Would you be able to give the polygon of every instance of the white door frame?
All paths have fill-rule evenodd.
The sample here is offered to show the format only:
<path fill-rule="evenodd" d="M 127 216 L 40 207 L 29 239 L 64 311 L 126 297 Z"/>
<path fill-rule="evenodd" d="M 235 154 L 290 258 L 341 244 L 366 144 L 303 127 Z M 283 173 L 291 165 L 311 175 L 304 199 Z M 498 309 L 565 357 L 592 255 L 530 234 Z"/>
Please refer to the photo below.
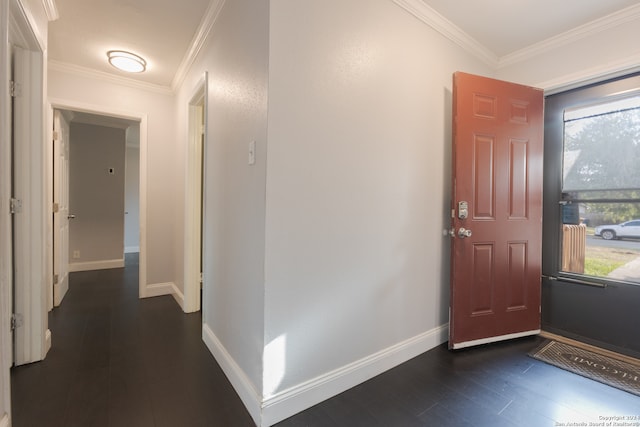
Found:
<path fill-rule="evenodd" d="M 140 240 L 139 244 L 140 248 L 139 257 L 139 297 L 143 298 L 147 297 L 147 261 L 146 257 L 147 251 L 147 179 L 147 115 L 143 113 L 134 112 L 97 105 L 88 104 L 71 100 L 53 98 L 49 98 L 47 105 L 47 111 L 52 117 L 54 109 L 69 110 L 136 121 L 140 121 L 140 164 L 139 187 L 139 215 Z M 52 128 L 47 128 L 49 141 L 52 136 Z M 52 179 L 52 174 L 49 174 L 49 179 Z"/>
<path fill-rule="evenodd" d="M 205 72 L 193 92 L 188 108 L 188 143 L 186 165 L 185 210 L 184 297 L 183 311 L 187 313 L 199 311 L 201 306 L 200 288 L 201 268 L 201 240 L 202 232 L 201 228 L 203 200 L 202 177 L 204 172 L 202 167 L 203 151 L 202 137 L 206 142 L 207 128 L 207 112 L 208 74 Z"/>
<path fill-rule="evenodd" d="M 12 355 L 12 340 L 9 326 L 10 322 L 12 291 L 12 262 L 11 243 L 9 239 L 4 238 L 0 240 L 0 408 L 0 423 L 10 424 L 10 370 Z M 9 114 L 11 106 L 9 83 L 8 78 L 1 78 L 0 83 L 0 143 L 0 235 L 8 237 L 11 233 L 11 215 L 9 211 L 9 201 L 11 193 L 11 162 L 10 157 L 11 119 Z M 10 72 L 10 57 L 8 32 L 2 31 L 0 35 L 0 75 L 8 76 Z M 0 4 L 0 25 L 9 22 L 9 3 L 3 0 Z"/>
<path fill-rule="evenodd" d="M 10 419 L 9 413 L 10 409 L 10 377 L 11 355 L 12 350 L 10 329 L 11 289 L 12 273 L 11 246 L 9 240 L 2 238 L 0 242 L 0 405 L 5 411 L 0 410 L 0 422 L 9 425 Z M 8 79 L 4 78 L 0 80 L 0 118 L 0 235 L 7 236 L 11 234 L 11 217 L 9 213 L 8 201 L 10 197 L 10 180 L 9 173 L 11 166 L 9 154 L 10 127 L 8 113 L 10 106 L 9 84 Z M 0 41 L 0 75 L 8 75 L 9 71 L 8 50 L 8 40 L 3 30 Z M 7 2 L 0 2 L 0 23 L 8 22 L 8 7 Z"/>
<path fill-rule="evenodd" d="M 45 81 L 44 60 L 45 41 L 31 28 L 30 17 L 20 0 L 0 2 L 0 73 L 3 77 L 0 81 L 0 167 L 0 235 L 5 236 L 0 241 L 0 425 L 11 425 L 10 386 L 10 370 L 13 360 L 14 345 L 9 325 L 13 306 L 13 268 L 14 257 L 11 239 L 13 219 L 9 209 L 13 183 L 11 145 L 12 108 L 9 81 L 12 65 L 12 45 L 17 45 L 31 52 L 32 71 L 25 81 L 29 93 L 28 106 L 25 110 L 31 119 L 25 125 L 28 142 L 21 147 L 22 154 L 35 152 L 36 156 L 28 167 L 37 170 L 30 174 L 18 169 L 17 174 L 28 175 L 29 181 L 23 181 L 20 189 L 31 205 L 28 217 L 35 221 L 22 228 L 31 235 L 19 237 L 28 240 L 24 244 L 32 251 L 33 263 L 29 265 L 30 282 L 28 289 L 22 289 L 28 311 L 29 326 L 22 328 L 20 333 L 29 340 L 29 355 L 22 350 L 20 355 L 38 360 L 43 359 L 50 343 L 47 327 L 46 300 L 44 278 L 46 273 L 45 226 L 44 212 L 46 197 L 43 178 L 47 172 L 47 164 L 44 160 L 45 154 L 43 149 L 45 142 L 42 137 L 44 85 Z M 15 257 L 17 263 L 22 266 L 25 261 Z"/>

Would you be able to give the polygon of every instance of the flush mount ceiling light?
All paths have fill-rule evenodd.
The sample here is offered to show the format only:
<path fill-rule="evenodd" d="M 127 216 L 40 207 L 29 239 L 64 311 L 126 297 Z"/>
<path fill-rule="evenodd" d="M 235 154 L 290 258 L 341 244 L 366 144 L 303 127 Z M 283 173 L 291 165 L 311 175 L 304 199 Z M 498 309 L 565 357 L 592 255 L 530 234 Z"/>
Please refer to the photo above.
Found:
<path fill-rule="evenodd" d="M 142 57 L 129 52 L 123 51 L 113 50 L 108 52 L 107 52 L 109 63 L 120 70 L 133 73 L 139 73 L 145 71 L 147 63 Z"/>

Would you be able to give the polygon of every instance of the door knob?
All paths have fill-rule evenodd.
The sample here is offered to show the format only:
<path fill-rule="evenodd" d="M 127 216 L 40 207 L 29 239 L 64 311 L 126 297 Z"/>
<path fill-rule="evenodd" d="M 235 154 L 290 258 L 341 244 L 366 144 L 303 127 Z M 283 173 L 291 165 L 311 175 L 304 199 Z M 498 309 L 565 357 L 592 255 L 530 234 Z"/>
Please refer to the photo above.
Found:
<path fill-rule="evenodd" d="M 462 238 L 471 237 L 472 235 L 472 231 L 468 229 L 461 227 L 458 231 L 458 237 Z"/>
<path fill-rule="evenodd" d="M 69 214 L 67 217 L 70 221 L 70 219 L 74 219 L 77 217 L 73 214 Z"/>

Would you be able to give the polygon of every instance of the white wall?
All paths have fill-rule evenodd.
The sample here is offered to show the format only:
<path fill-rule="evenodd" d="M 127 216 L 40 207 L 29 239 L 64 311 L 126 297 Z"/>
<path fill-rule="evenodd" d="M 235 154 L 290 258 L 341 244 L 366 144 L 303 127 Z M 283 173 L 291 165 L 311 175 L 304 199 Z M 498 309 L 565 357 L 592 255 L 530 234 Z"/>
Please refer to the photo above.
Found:
<path fill-rule="evenodd" d="M 125 253 L 139 251 L 139 174 L 140 150 L 139 145 L 129 145 L 130 134 L 137 134 L 131 127 L 127 129 L 127 142 L 125 158 L 125 166 L 126 170 L 125 175 L 125 230 L 124 239 Z M 136 137 L 139 138 L 139 130 Z"/>
<path fill-rule="evenodd" d="M 175 277 L 173 259 L 178 256 L 174 249 L 174 210 L 175 202 L 184 189 L 179 188 L 177 176 L 178 170 L 175 163 L 176 154 L 174 96 L 165 91 L 136 87 L 94 77 L 81 73 L 59 69 L 49 65 L 49 86 L 48 95 L 50 99 L 70 101 L 75 105 L 84 105 L 92 111 L 121 111 L 146 116 L 148 124 L 147 159 L 147 216 L 146 221 L 147 231 L 147 284 L 171 283 Z"/>
<path fill-rule="evenodd" d="M 205 194 L 203 332 L 207 344 L 218 357 L 231 381 L 242 382 L 248 395 L 240 394 L 244 399 L 257 400 L 262 388 L 262 357 L 264 326 L 264 241 L 267 108 L 268 34 L 268 2 L 257 2 L 249 0 L 235 0 L 226 2 L 209 37 L 209 41 L 182 86 L 177 100 L 178 124 L 181 130 L 180 139 L 186 145 L 188 104 L 205 71 L 209 71 L 208 114 L 208 134 L 206 142 L 205 166 L 206 170 Z M 248 165 L 248 144 L 256 140 L 257 152 L 255 166 Z"/>
<path fill-rule="evenodd" d="M 490 75 L 493 71 L 391 2 L 383 0 L 305 2 L 282 0 L 271 3 L 268 154 L 266 230 L 265 342 L 280 348 L 275 355 L 266 355 L 264 395 L 270 397 L 412 339 L 422 336 L 421 352 L 443 341 L 448 319 L 449 243 L 441 231 L 447 226 L 451 172 L 451 81 L 454 70 Z M 270 375 L 281 359 L 285 360 L 280 377 Z"/>
<path fill-rule="evenodd" d="M 117 261 L 123 266 L 124 250 L 124 223 L 125 155 L 125 130 L 116 128 L 72 122 L 70 128 L 70 174 L 69 211 L 76 216 L 69 224 L 69 257 L 71 271 L 94 269 L 101 264 Z M 90 264 L 85 268 L 74 268 L 74 264 Z M 72 256 L 78 251 L 79 257 Z"/>
<path fill-rule="evenodd" d="M 178 136 L 186 153 L 188 103 L 205 70 L 209 72 L 205 241 L 204 338 L 257 421 L 267 425 L 355 384 L 444 341 L 448 316 L 448 240 L 441 236 L 447 221 L 450 180 L 451 79 L 456 69 L 488 75 L 493 71 L 392 3 L 384 0 L 303 4 L 292 0 L 273 2 L 268 9 L 247 1 L 226 2 L 207 43 L 176 97 Z M 404 350 L 386 355 L 386 362 L 323 389 L 321 393 L 288 405 L 284 393 L 306 394 L 305 384 L 341 370 L 349 376 L 351 364 L 404 344 Z M 257 141 L 257 165 L 247 166 L 247 150 L 250 140 Z M 269 94 L 268 139 L 266 107 L 267 70 Z M 185 268 L 178 260 L 175 271 Z"/>

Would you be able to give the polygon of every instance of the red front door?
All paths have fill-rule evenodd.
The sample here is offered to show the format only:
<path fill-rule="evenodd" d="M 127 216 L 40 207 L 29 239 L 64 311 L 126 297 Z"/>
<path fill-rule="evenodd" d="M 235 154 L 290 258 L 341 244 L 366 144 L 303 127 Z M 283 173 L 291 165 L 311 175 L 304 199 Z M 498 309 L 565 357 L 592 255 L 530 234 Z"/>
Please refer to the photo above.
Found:
<path fill-rule="evenodd" d="M 538 333 L 540 329 L 540 294 L 541 272 L 543 127 L 543 92 L 539 89 L 458 72 L 454 74 L 453 95 L 453 162 L 450 330 L 449 348 L 458 348 Z"/>

